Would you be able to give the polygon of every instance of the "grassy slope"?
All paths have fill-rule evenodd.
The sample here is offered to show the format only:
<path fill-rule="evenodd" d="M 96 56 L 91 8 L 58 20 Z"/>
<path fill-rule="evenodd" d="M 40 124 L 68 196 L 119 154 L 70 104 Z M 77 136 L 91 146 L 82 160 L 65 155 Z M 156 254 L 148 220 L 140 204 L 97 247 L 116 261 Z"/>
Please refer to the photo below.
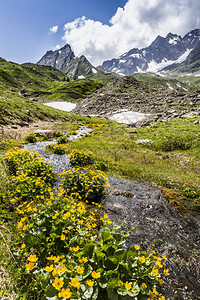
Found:
<path fill-rule="evenodd" d="M 102 83 L 96 80 L 84 79 L 73 81 L 68 78 L 64 73 L 53 68 L 48 66 L 42 66 L 28 63 L 21 65 L 11 62 L 6 61 L 1 59 L 0 64 L 0 83 L 1 83 L 9 87 L 15 88 L 16 90 L 21 92 L 23 96 L 29 97 L 33 97 L 38 99 L 49 100 L 61 99 L 66 100 L 74 100 L 81 99 L 89 95 L 102 86 Z"/>
<path fill-rule="evenodd" d="M 166 72 L 168 73 L 163 73 L 161 77 L 159 74 L 149 73 L 136 73 L 132 75 L 137 79 L 148 83 L 161 86 L 168 88 L 171 87 L 175 90 L 182 91 L 189 91 L 191 92 L 200 89 L 200 76 L 195 76 L 184 74 L 177 75 L 177 74 L 170 73 Z"/>

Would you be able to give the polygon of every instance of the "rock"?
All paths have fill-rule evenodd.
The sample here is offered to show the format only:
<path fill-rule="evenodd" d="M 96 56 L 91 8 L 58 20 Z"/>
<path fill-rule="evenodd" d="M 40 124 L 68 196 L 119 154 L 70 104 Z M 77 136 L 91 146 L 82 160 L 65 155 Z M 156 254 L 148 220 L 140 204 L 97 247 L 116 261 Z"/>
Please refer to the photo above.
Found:
<path fill-rule="evenodd" d="M 34 133 L 38 136 L 43 136 L 44 137 L 45 136 L 50 137 L 54 137 L 54 131 L 50 130 L 43 130 L 37 129 L 39 130 L 35 130 Z"/>
<path fill-rule="evenodd" d="M 19 125 L 22 127 L 26 127 L 24 126 L 29 127 L 29 123 L 24 121 L 22 121 Z"/>
<path fill-rule="evenodd" d="M 149 143 L 153 141 L 150 139 L 138 139 L 137 141 L 136 139 L 136 144 L 138 144 Z"/>

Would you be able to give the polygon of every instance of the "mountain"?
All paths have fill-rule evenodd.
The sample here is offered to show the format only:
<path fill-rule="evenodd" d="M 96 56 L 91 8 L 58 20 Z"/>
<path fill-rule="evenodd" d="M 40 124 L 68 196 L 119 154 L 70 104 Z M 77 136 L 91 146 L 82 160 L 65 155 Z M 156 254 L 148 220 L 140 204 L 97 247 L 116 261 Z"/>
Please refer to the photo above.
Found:
<path fill-rule="evenodd" d="M 184 61 L 190 52 L 197 46 L 200 41 L 200 29 L 196 29 L 186 34 L 183 38 L 179 35 L 169 33 L 165 38 L 160 36 L 155 39 L 150 46 L 140 49 L 135 48 L 117 58 L 110 60 L 104 61 L 102 65 L 103 67 L 119 74 L 125 75 L 129 75 L 138 72 L 155 72 L 167 66 L 176 62 L 180 62 Z"/>
<path fill-rule="evenodd" d="M 66 45 L 58 50 L 52 51 L 47 51 L 47 52 L 36 64 L 50 66 L 55 68 L 63 72 L 67 75 L 75 79 L 80 78 L 87 78 L 100 72 L 100 71 L 91 64 L 83 54 L 81 57 L 76 57 L 69 44 L 66 44 Z"/>
<path fill-rule="evenodd" d="M 178 73 L 191 73 L 200 72 L 200 42 L 190 53 L 187 57 L 186 60 L 181 63 L 175 63 L 163 69 L 162 71 L 168 71 Z"/>

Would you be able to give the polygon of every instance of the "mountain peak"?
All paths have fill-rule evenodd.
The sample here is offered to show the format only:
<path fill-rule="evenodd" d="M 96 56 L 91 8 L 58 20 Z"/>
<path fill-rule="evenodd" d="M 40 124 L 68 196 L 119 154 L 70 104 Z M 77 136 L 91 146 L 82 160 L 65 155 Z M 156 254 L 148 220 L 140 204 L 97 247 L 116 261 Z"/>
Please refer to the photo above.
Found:
<path fill-rule="evenodd" d="M 85 77 L 89 77 L 94 74 L 92 73 L 96 73 L 99 71 L 95 68 L 94 68 L 84 55 L 80 56 L 80 58 L 76 57 L 69 44 L 66 44 L 61 48 L 57 50 L 53 51 L 51 50 L 46 52 L 46 54 L 39 60 L 37 64 L 50 66 L 62 71 L 69 76 L 73 77 L 75 79 L 81 77 L 79 78 Z"/>
<path fill-rule="evenodd" d="M 102 65 L 103 67 L 115 72 L 119 74 L 130 75 L 137 72 L 156 72 L 173 63 L 179 61 L 179 62 L 184 60 L 192 49 L 194 49 L 200 41 L 200 29 L 196 29 L 186 34 L 183 38 L 179 35 L 169 32 L 165 38 L 159 35 L 156 38 L 148 47 L 142 49 L 138 49 L 134 48 L 123 54 L 118 58 L 105 61 Z"/>

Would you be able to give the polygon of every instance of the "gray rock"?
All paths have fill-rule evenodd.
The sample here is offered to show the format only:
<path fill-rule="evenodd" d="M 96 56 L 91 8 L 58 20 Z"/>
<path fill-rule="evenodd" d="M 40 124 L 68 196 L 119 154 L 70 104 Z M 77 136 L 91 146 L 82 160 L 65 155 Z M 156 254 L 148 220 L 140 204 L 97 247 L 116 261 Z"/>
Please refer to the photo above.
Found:
<path fill-rule="evenodd" d="M 42 136 L 45 137 L 43 136 L 52 137 L 54 136 L 54 131 L 50 130 L 43 130 L 37 129 L 39 130 L 35 130 L 34 133 L 38 136 Z"/>

